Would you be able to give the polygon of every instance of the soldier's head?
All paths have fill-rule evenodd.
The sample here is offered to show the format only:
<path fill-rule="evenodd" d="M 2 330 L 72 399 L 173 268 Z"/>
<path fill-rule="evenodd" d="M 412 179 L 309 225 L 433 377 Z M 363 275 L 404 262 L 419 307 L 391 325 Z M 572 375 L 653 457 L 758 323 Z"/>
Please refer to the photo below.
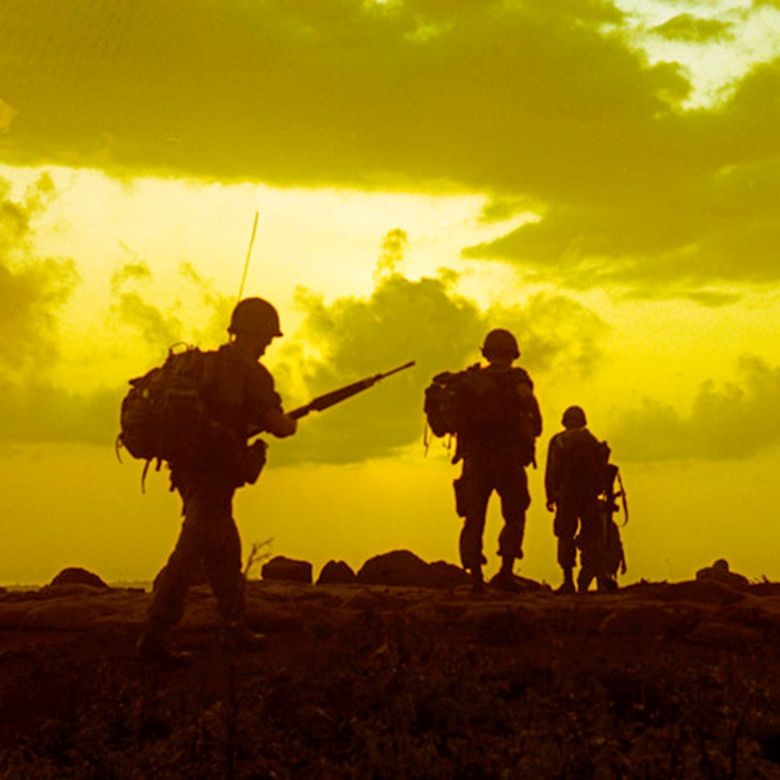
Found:
<path fill-rule="evenodd" d="M 264 299 L 257 297 L 250 297 L 240 301 L 233 310 L 228 330 L 235 342 L 260 357 L 274 338 L 282 336 L 280 325 L 279 315 L 274 306 Z"/>
<path fill-rule="evenodd" d="M 512 333 L 508 330 L 499 328 L 491 330 L 485 337 L 481 350 L 483 356 L 491 363 L 504 363 L 509 365 L 520 356 L 520 352 L 517 341 Z"/>
<path fill-rule="evenodd" d="M 587 422 L 584 410 L 580 407 L 575 405 L 567 408 L 564 412 L 562 418 L 562 424 L 567 429 L 584 428 L 587 424 Z"/>

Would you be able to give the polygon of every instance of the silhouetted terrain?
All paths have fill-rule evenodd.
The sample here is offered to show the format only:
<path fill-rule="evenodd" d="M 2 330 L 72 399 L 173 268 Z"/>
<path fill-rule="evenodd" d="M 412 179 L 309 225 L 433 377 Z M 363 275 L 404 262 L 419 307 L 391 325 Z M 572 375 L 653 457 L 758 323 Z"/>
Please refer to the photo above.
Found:
<path fill-rule="evenodd" d="M 185 621 L 175 635 L 176 646 L 194 650 L 194 664 L 185 670 L 166 672 L 138 664 L 133 649 L 150 595 L 144 592 L 83 585 L 55 585 L 32 592 L 0 594 L 0 777 L 5 778 L 719 778 L 780 778 L 780 585 L 766 582 L 740 585 L 701 580 L 676 583 L 638 583 L 610 595 L 557 596 L 527 581 L 528 593 L 509 594 L 491 589 L 475 598 L 467 586 L 428 588 L 357 584 L 317 585 L 263 580 L 248 583 L 249 623 L 269 636 L 266 652 L 226 655 L 220 648 L 213 600 L 207 587 L 192 590 Z"/>

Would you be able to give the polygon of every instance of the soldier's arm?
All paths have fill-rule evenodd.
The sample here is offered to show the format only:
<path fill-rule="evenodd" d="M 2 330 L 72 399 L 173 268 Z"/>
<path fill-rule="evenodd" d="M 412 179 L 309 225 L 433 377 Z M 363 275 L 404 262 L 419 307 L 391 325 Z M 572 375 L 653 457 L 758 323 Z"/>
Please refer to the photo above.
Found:
<path fill-rule="evenodd" d="M 517 384 L 517 392 L 520 397 L 523 410 L 526 415 L 532 423 L 532 433 L 537 438 L 542 432 L 542 418 L 538 402 L 533 392 L 532 385 L 522 382 Z"/>
<path fill-rule="evenodd" d="M 277 438 L 284 438 L 293 435 L 297 429 L 297 420 L 284 413 L 281 408 L 273 408 L 266 411 L 264 418 L 263 428 Z"/>
<path fill-rule="evenodd" d="M 559 476 L 558 453 L 558 442 L 554 436 L 550 441 L 548 448 L 545 475 L 546 505 L 548 510 L 553 511 L 559 499 Z"/>

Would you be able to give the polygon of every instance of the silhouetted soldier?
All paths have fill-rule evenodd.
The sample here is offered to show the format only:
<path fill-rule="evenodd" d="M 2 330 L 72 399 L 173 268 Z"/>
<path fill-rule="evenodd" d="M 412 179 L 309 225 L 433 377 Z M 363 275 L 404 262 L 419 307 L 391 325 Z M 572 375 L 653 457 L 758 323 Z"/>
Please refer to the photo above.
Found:
<path fill-rule="evenodd" d="M 575 593 L 573 571 L 576 565 L 576 552 L 578 545 L 581 552 L 581 568 L 576 588 L 581 592 L 586 591 L 593 579 L 597 579 L 599 590 L 613 590 L 617 585 L 606 571 L 606 517 L 598 497 L 603 491 L 609 452 L 606 443 L 600 441 L 587 429 L 585 413 L 578 405 L 565 409 L 562 420 L 565 430 L 552 436 L 549 444 L 545 477 L 547 509 L 555 512 L 554 532 L 558 540 L 557 558 L 564 575 L 563 584 L 558 588 L 557 593 Z"/>
<path fill-rule="evenodd" d="M 541 434 L 542 420 L 530 377 L 524 369 L 511 365 L 521 355 L 515 337 L 505 329 L 494 329 L 487 334 L 481 350 L 489 366 L 475 366 L 463 372 L 461 409 L 462 419 L 458 429 L 455 462 L 463 459 L 462 474 L 455 482 L 457 511 L 464 521 L 460 537 L 460 554 L 463 567 L 471 573 L 475 591 L 483 589 L 483 565 L 487 562 L 483 552 L 483 538 L 488 502 L 494 489 L 500 497 L 504 525 L 500 533 L 498 553 L 503 562 L 494 584 L 509 591 L 518 588 L 513 573 L 514 561 L 523 558 L 522 545 L 525 526 L 525 514 L 530 503 L 525 466 L 534 462 L 535 437 Z"/>
<path fill-rule="evenodd" d="M 273 339 L 282 335 L 277 310 L 262 298 L 247 298 L 236 304 L 228 330 L 232 338 L 215 352 L 206 353 L 207 360 L 204 395 L 211 422 L 206 445 L 182 462 L 171 463 L 171 483 L 182 496 L 184 521 L 175 548 L 155 581 L 146 628 L 137 645 L 142 659 L 171 665 L 186 660 L 187 654 L 172 652 L 167 643 L 168 630 L 182 618 L 187 590 L 204 570 L 218 603 L 218 608 L 223 621 L 222 644 L 229 648 L 252 648 L 261 646 L 263 637 L 249 631 L 242 617 L 245 608 L 240 539 L 232 514 L 232 499 L 236 488 L 255 479 L 264 459 L 264 449 L 260 451 L 260 463 L 248 464 L 253 477 L 246 478 L 247 463 L 259 450 L 247 447 L 247 433 L 262 430 L 281 438 L 295 434 L 298 422 L 283 412 L 280 396 L 275 392 L 272 375 L 258 362 Z"/>

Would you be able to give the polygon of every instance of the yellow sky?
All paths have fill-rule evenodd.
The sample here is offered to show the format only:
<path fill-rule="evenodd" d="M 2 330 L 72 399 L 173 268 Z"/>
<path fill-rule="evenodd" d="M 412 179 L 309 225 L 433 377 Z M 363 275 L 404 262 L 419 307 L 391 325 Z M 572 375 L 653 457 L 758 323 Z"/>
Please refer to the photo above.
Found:
<path fill-rule="evenodd" d="M 0 269 L 0 456 L 5 482 L 0 501 L 0 582 L 44 581 L 65 565 L 87 565 L 109 579 L 151 579 L 177 533 L 177 505 L 160 474 L 140 494 L 138 463 L 117 464 L 112 448 L 125 381 L 159 361 L 174 340 L 216 346 L 237 293 L 255 212 L 260 220 L 245 292 L 270 297 L 281 309 L 285 339 L 270 348 L 267 360 L 290 407 L 337 385 L 415 359 L 418 365 L 337 409 L 305 420 L 295 438 L 272 444 L 271 464 L 259 483 L 237 498 L 237 517 L 246 542 L 273 537 L 275 551 L 323 563 L 336 557 L 358 566 L 370 555 L 403 545 L 430 559 L 456 560 L 458 523 L 451 501 L 452 468 L 439 441 L 423 457 L 421 393 L 431 374 L 475 362 L 484 332 L 499 325 L 516 332 L 546 418 L 539 460 L 566 404 L 584 405 L 595 433 L 609 440 L 630 491 L 632 518 L 625 532 L 631 578 L 685 577 L 723 555 L 748 576 L 780 576 L 772 551 L 780 426 L 772 412 L 780 398 L 780 347 L 776 340 L 779 151 L 780 6 L 779 2 L 503 2 L 454 0 L 168 3 L 163 7 L 135 0 L 30 4 L 6 0 L 0 17 Z M 555 582 L 554 544 L 538 471 L 534 473 L 523 574 Z M 499 520 L 493 507 L 485 547 L 492 553 Z"/>

